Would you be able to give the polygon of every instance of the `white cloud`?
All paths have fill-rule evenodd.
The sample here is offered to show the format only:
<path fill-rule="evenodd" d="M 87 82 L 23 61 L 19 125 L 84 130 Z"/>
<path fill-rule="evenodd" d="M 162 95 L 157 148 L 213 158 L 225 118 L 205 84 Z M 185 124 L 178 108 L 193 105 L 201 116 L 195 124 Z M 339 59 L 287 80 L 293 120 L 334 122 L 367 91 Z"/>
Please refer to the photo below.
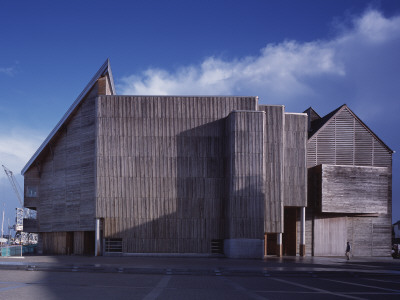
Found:
<path fill-rule="evenodd" d="M 386 18 L 378 10 L 368 10 L 361 16 L 354 18 L 351 26 L 341 30 L 335 37 L 329 40 L 320 40 L 309 42 L 286 41 L 276 44 L 269 44 L 261 50 L 259 56 L 249 56 L 229 61 L 214 57 L 207 57 L 201 64 L 185 66 L 173 71 L 150 68 L 142 73 L 120 79 L 117 88 L 121 94 L 144 95 L 148 94 L 161 95 L 185 94 L 194 95 L 259 95 L 261 103 L 284 104 L 292 111 L 301 111 L 311 105 L 316 107 L 329 104 L 327 112 L 344 103 L 363 109 L 368 108 L 377 112 L 382 100 L 398 107 L 397 98 L 400 93 L 399 73 L 400 69 L 400 17 Z"/>
<path fill-rule="evenodd" d="M 360 34 L 364 39 L 370 42 L 377 43 L 381 43 L 391 39 L 399 37 L 399 32 L 400 20 L 398 17 L 391 20 L 384 18 L 380 12 L 371 10 L 365 14 L 362 18 L 356 19 L 354 23 L 355 25 L 355 32 Z"/>
<path fill-rule="evenodd" d="M 343 66 L 335 60 L 335 56 L 333 50 L 318 42 L 301 44 L 294 41 L 286 41 L 278 45 L 269 45 L 262 50 L 258 57 L 248 57 L 232 61 L 226 61 L 213 57 L 206 58 L 200 65 L 183 67 L 173 73 L 158 69 L 148 69 L 140 75 L 134 75 L 120 79 L 122 83 L 118 86 L 122 94 L 237 94 L 249 93 L 253 94 L 259 90 L 264 91 L 270 90 L 274 94 L 290 95 L 299 93 L 306 94 L 311 92 L 308 87 L 300 83 L 298 77 L 322 74 L 334 74 L 340 76 L 344 74 Z"/>
<path fill-rule="evenodd" d="M 6 133 L 2 132 L 0 134 L 0 164 L 5 166 L 12 171 L 15 175 L 20 174 L 20 172 L 24 166 L 38 148 L 44 139 L 43 135 L 28 129 L 15 129 L 10 132 Z M 2 167 L 0 170 L 0 178 L 4 177 L 6 176 Z"/>
<path fill-rule="evenodd" d="M 17 65 L 19 64 L 18 60 L 17 62 L 15 62 L 14 66 L 8 67 L 0 67 L 0 74 L 4 74 L 8 76 L 14 76 L 17 72 Z"/>

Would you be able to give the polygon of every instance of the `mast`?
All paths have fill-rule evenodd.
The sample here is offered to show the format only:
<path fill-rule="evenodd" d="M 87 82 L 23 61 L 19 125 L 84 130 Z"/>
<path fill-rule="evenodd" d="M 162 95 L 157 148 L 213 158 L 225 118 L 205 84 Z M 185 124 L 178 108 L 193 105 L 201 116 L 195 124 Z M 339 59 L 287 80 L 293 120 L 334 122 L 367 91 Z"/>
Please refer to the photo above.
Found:
<path fill-rule="evenodd" d="M 2 218 L 1 233 L 1 239 L 3 239 L 4 235 L 4 230 L 3 232 L 4 224 L 5 209 L 5 205 L 3 202 L 3 209 Z M 1 243 L 3 243 L 2 241 Z"/>

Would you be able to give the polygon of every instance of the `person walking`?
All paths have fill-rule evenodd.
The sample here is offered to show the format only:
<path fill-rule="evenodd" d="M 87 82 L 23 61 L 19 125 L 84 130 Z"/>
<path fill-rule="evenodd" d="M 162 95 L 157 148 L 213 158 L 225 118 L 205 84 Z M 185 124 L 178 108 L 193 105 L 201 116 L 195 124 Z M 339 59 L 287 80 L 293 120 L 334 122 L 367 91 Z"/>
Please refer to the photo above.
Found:
<path fill-rule="evenodd" d="M 349 242 L 347 242 L 345 255 L 346 255 L 348 261 L 350 258 L 351 250 L 351 246 Z"/>

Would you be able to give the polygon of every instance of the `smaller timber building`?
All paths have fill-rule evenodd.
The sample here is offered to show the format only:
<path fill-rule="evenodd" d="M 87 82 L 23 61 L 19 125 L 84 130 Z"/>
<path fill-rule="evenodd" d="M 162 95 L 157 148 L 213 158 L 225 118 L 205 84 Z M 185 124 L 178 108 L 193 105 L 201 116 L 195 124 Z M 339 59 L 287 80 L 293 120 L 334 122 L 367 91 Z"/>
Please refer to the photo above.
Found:
<path fill-rule="evenodd" d="M 156 253 L 208 255 L 223 254 L 229 257 L 261 257 L 266 254 L 283 255 L 343 255 L 346 241 L 352 242 L 355 255 L 390 255 L 391 221 L 391 150 L 345 105 L 322 118 L 311 108 L 304 113 L 286 113 L 284 106 L 260 105 L 257 97 L 209 96 L 116 96 L 110 65 L 107 60 L 22 170 L 24 177 L 25 207 L 37 210 L 37 220 L 26 224 L 25 230 L 39 233 L 39 243 L 42 253 L 65 254 Z"/>

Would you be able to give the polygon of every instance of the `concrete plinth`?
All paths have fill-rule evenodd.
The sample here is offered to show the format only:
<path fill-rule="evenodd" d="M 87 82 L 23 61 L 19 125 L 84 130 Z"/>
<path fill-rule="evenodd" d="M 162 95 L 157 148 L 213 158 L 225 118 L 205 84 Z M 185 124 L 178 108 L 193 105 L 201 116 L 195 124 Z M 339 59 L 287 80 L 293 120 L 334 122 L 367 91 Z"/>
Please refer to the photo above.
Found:
<path fill-rule="evenodd" d="M 233 258 L 263 258 L 264 241 L 261 239 L 225 239 L 224 242 L 224 253 L 226 257 Z"/>

